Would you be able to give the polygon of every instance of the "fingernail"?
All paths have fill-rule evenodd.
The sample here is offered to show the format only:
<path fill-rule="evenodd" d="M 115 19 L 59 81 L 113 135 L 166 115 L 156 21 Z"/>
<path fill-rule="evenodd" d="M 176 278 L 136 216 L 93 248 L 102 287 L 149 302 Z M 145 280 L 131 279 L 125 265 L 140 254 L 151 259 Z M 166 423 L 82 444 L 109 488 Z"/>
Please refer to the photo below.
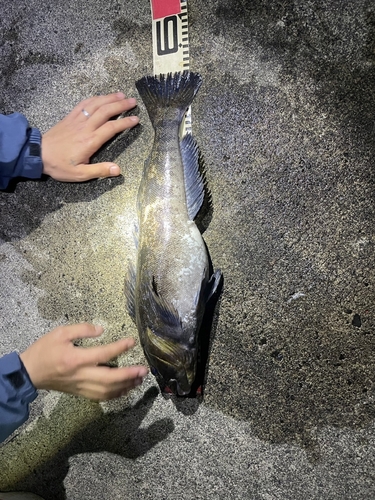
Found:
<path fill-rule="evenodd" d="M 100 325 L 94 325 L 95 330 L 98 335 L 102 334 L 104 330 L 102 326 Z"/>
<path fill-rule="evenodd" d="M 125 98 L 125 94 L 121 92 L 119 92 L 118 91 L 117 96 L 119 99 L 123 99 Z"/>
<path fill-rule="evenodd" d="M 110 174 L 110 175 L 114 176 L 118 176 L 120 173 L 120 168 L 116 165 L 112 165 L 109 170 Z"/>
<path fill-rule="evenodd" d="M 135 122 L 139 122 L 139 117 L 135 116 L 131 116 L 129 117 L 131 121 Z"/>
<path fill-rule="evenodd" d="M 135 98 L 128 98 L 128 103 L 129 105 L 134 107 L 134 105 L 135 107 L 137 103 Z"/>
<path fill-rule="evenodd" d="M 139 371 L 139 377 L 145 377 L 148 373 L 148 372 L 147 368 L 141 368 Z"/>
<path fill-rule="evenodd" d="M 143 382 L 143 380 L 141 379 L 135 379 L 134 382 L 134 386 L 140 386 Z"/>

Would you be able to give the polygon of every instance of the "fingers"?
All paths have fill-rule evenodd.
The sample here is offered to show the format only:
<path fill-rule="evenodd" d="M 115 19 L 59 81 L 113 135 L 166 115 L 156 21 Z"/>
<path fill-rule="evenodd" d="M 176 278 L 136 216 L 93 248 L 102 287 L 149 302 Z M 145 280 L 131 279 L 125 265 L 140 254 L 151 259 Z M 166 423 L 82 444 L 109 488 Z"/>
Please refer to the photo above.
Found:
<path fill-rule="evenodd" d="M 115 135 L 138 124 L 140 119 L 134 115 L 115 120 L 109 119 L 131 109 L 137 104 L 135 98 L 125 99 L 124 93 L 116 93 L 102 96 L 98 96 L 87 99 L 79 103 L 70 114 L 44 134 L 42 140 L 42 151 L 43 173 L 48 174 L 56 180 L 64 182 L 81 182 L 100 177 L 101 178 L 121 175 L 120 168 L 114 163 L 106 162 L 89 166 L 89 161 L 92 156 L 101 146 Z"/>
<path fill-rule="evenodd" d="M 113 102 L 104 104 L 97 108 L 95 112 L 92 113 L 88 120 L 88 122 L 93 130 L 97 129 L 107 122 L 109 119 L 122 113 L 130 110 L 136 106 L 137 103 L 135 98 L 130 98 L 128 99 L 123 99 L 120 101 Z M 131 120 L 127 119 L 128 123 L 130 120 L 129 126 L 131 125 Z"/>
<path fill-rule="evenodd" d="M 105 345 L 94 347 L 86 348 L 82 348 L 80 355 L 80 360 L 82 364 L 89 365 L 94 365 L 107 363 L 107 362 L 134 347 L 135 343 L 134 339 L 130 338 L 127 338 Z"/>
<path fill-rule="evenodd" d="M 112 93 L 112 94 L 96 96 L 88 98 L 78 103 L 75 107 L 70 114 L 70 117 L 73 118 L 81 117 L 86 118 L 82 112 L 83 108 L 85 110 L 92 116 L 99 107 L 116 102 L 125 100 L 125 95 L 121 92 L 116 93 Z"/>
<path fill-rule="evenodd" d="M 146 367 L 140 366 L 129 366 L 131 367 L 117 368 L 99 367 L 91 368 L 86 373 L 87 380 L 90 380 L 90 385 L 84 389 L 82 394 L 89 398 L 102 401 L 122 396 L 126 394 L 130 390 L 142 384 L 143 378 L 147 375 L 148 371 Z"/>
<path fill-rule="evenodd" d="M 50 175 L 56 179 L 62 182 L 82 182 L 97 178 L 103 178 L 119 176 L 121 174 L 121 170 L 119 166 L 113 163 L 107 162 L 92 164 L 81 164 L 74 166 L 69 165 L 65 170 L 61 176 L 53 175 L 50 171 Z"/>
<path fill-rule="evenodd" d="M 142 379 L 147 375 L 148 371 L 146 367 L 139 365 L 134 366 L 130 366 L 118 368 L 111 368 L 103 366 L 93 368 L 92 374 L 93 380 L 101 381 L 105 384 L 110 384 L 113 388 L 120 389 L 124 385 L 133 385 L 136 380 Z"/>
<path fill-rule="evenodd" d="M 74 341 L 75 339 L 82 338 L 96 337 L 100 336 L 103 332 L 103 327 L 99 325 L 95 325 L 88 323 L 82 323 L 78 324 L 75 324 L 58 328 L 54 331 L 60 331 L 68 341 Z"/>
<path fill-rule="evenodd" d="M 71 175 L 66 178 L 65 181 L 70 182 L 80 182 L 98 178 L 104 178 L 117 176 L 121 174 L 120 166 L 109 162 L 102 162 L 104 163 L 90 164 L 82 164 L 75 166 L 72 170 Z"/>
<path fill-rule="evenodd" d="M 102 146 L 106 142 L 111 139 L 117 134 L 134 127 L 139 123 L 139 116 L 130 116 L 115 120 L 111 120 L 111 118 L 133 108 L 137 103 L 134 98 L 130 98 L 115 102 L 107 102 L 98 107 L 95 112 L 88 117 L 83 116 L 87 123 L 87 127 L 92 131 L 91 140 L 92 142 L 89 155 L 90 156 Z M 93 170 L 90 174 L 83 175 L 79 180 L 87 180 L 99 177 L 106 177 L 119 175 L 120 171 L 115 169 L 113 165 L 107 164 L 103 172 L 103 165 L 100 167 L 99 174 L 95 174 Z M 75 180 L 77 180 L 77 173 L 75 170 Z M 111 172 L 111 166 L 113 167 Z"/>
<path fill-rule="evenodd" d="M 98 96 L 87 99 L 79 103 L 70 114 L 71 119 L 79 120 L 81 122 L 86 122 L 90 126 L 91 130 L 95 130 L 105 123 L 111 118 L 125 112 L 129 111 L 137 105 L 137 102 L 135 98 L 127 98 L 126 100 L 124 93 L 119 93 L 102 96 Z"/>
<path fill-rule="evenodd" d="M 112 120 L 108 121 L 96 130 L 95 146 L 98 148 L 102 146 L 106 142 L 112 138 L 115 135 L 128 129 L 135 127 L 139 122 L 139 118 L 136 116 L 131 116 L 116 120 Z"/>
<path fill-rule="evenodd" d="M 125 338 L 109 344 L 94 347 L 76 348 L 80 349 L 79 356 L 79 361 L 81 365 L 95 365 L 107 363 L 107 362 L 134 347 L 136 341 L 132 338 Z M 99 325 L 95 325 L 88 323 L 81 323 L 58 328 L 53 332 L 64 335 L 65 340 L 71 342 L 80 338 L 99 337 L 103 332 L 103 327 Z"/>

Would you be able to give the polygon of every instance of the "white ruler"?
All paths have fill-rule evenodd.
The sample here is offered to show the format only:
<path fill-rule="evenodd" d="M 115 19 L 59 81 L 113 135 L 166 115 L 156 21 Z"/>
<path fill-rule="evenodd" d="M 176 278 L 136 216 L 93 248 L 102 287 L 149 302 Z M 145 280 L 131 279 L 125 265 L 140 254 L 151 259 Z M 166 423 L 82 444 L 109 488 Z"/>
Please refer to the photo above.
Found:
<path fill-rule="evenodd" d="M 154 74 L 156 75 L 179 72 L 189 69 L 189 50 L 188 25 L 187 0 L 151 0 L 152 22 L 153 52 L 153 60 Z M 191 124 L 191 108 L 189 108 L 185 115 L 180 131 L 181 137 L 187 133 L 191 133 L 192 129 Z"/>

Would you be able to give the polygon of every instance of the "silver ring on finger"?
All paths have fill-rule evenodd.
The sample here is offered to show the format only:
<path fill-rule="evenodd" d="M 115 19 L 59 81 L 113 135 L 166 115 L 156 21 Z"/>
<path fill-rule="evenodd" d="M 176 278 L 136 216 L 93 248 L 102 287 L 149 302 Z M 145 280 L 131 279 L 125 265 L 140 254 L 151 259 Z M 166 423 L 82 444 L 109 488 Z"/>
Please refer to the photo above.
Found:
<path fill-rule="evenodd" d="M 82 112 L 86 117 L 90 117 L 91 116 L 89 112 L 84 109 L 81 110 Z"/>

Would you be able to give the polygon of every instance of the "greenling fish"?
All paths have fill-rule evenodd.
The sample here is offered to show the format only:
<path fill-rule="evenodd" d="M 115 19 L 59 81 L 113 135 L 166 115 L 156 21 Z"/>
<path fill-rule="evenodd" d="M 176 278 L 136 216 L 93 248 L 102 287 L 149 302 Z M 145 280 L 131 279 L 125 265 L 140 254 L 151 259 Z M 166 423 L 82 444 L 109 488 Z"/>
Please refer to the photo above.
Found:
<path fill-rule="evenodd" d="M 155 131 L 154 143 L 150 155 L 145 162 L 143 176 L 138 194 L 138 222 L 137 261 L 136 268 L 130 266 L 125 289 L 129 311 L 136 323 L 144 351 L 153 373 L 178 395 L 188 395 L 196 375 L 198 334 L 207 302 L 217 288 L 221 277 L 220 270 L 209 276 L 210 263 L 205 244 L 194 220 L 200 209 L 204 199 L 204 180 L 199 170 L 197 145 L 191 135 L 186 135 L 180 142 L 179 129 L 185 112 L 190 105 L 202 82 L 200 74 L 186 71 L 174 75 L 146 76 L 135 83 L 146 108 Z"/>

